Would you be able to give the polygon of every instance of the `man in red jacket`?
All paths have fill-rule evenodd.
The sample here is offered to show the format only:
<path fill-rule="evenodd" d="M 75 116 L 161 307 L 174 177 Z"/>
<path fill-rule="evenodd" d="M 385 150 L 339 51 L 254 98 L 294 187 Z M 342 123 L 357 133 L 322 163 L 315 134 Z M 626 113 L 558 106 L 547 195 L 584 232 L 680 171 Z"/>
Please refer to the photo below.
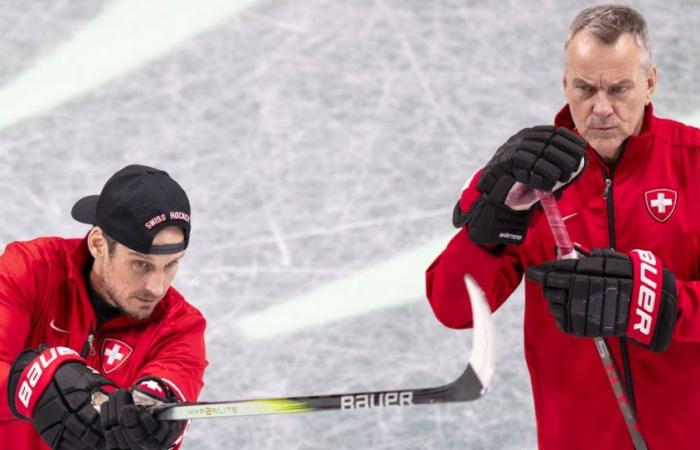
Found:
<path fill-rule="evenodd" d="M 464 188 L 452 221 L 461 229 L 427 270 L 427 295 L 436 317 L 447 326 L 461 329 L 473 325 L 468 296 L 461 278 L 469 272 L 484 290 L 493 310 L 501 306 L 527 273 L 524 326 L 526 358 L 532 382 L 539 446 L 544 449 L 632 449 L 631 439 L 591 337 L 604 337 L 624 378 L 625 389 L 645 441 L 650 449 L 696 449 L 700 431 L 697 425 L 700 386 L 700 214 L 696 213 L 700 190 L 700 130 L 654 116 L 651 101 L 656 82 L 645 20 L 630 7 L 603 5 L 583 10 L 572 22 L 567 40 L 563 85 L 567 104 L 555 118 L 555 126 L 528 127 L 510 138 Z M 558 260 L 552 235 L 533 190 L 553 191 L 571 237 L 582 248 L 579 260 Z"/>
<path fill-rule="evenodd" d="M 99 195 L 88 196 L 77 202 L 71 214 L 76 220 L 93 225 L 85 239 L 42 238 L 9 244 L 0 260 L 0 449 L 162 449 L 179 447 L 186 427 L 184 422 L 158 420 L 148 409 L 149 405 L 196 400 L 202 387 L 206 363 L 204 338 L 205 318 L 171 286 L 190 238 L 190 206 L 186 193 L 165 171 L 133 164 L 112 175 Z"/>

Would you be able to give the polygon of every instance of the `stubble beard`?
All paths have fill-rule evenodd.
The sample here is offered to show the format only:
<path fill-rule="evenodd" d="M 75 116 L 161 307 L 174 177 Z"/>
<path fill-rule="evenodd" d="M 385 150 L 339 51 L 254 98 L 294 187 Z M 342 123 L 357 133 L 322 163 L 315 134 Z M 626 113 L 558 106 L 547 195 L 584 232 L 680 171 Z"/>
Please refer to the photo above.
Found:
<path fill-rule="evenodd" d="M 108 287 L 107 292 L 110 296 L 117 307 L 122 313 L 133 319 L 140 320 L 148 318 L 151 314 L 152 310 L 145 311 L 137 308 L 132 310 L 127 308 L 125 304 L 117 300 L 117 298 L 112 289 Z"/>
<path fill-rule="evenodd" d="M 148 318 L 151 314 L 153 309 L 146 311 L 139 309 L 130 310 L 126 305 L 126 298 L 123 302 L 119 300 L 119 296 L 116 294 L 113 283 L 111 268 L 111 263 L 110 266 L 105 268 L 104 274 L 105 292 L 108 298 L 107 301 L 115 306 L 125 315 L 136 320 L 142 320 Z"/>

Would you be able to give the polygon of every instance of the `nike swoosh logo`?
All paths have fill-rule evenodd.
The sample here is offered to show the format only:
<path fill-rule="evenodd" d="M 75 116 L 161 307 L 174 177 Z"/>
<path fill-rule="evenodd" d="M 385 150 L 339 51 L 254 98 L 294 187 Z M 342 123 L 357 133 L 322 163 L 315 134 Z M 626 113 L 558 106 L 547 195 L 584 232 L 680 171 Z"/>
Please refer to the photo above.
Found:
<path fill-rule="evenodd" d="M 52 319 L 51 323 L 50 321 L 50 327 L 55 330 L 59 332 L 65 333 L 69 333 L 69 331 L 65 330 L 62 329 L 55 325 L 55 319 Z"/>
<path fill-rule="evenodd" d="M 575 212 L 566 216 L 562 217 L 562 221 L 565 221 L 579 214 L 577 213 L 579 212 Z"/>

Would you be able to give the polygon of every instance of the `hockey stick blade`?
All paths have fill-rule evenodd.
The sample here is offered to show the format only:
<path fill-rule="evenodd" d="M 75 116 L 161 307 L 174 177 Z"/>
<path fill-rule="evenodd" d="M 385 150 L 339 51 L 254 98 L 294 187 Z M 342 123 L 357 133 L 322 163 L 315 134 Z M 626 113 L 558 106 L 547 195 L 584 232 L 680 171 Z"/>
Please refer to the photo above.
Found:
<path fill-rule="evenodd" d="M 160 420 L 182 420 L 270 414 L 286 414 L 338 410 L 355 410 L 369 408 L 396 407 L 430 404 L 473 401 L 484 395 L 488 389 L 494 372 L 495 360 L 491 311 L 483 292 L 470 276 L 465 276 L 465 285 L 470 298 L 474 325 L 472 349 L 469 362 L 464 372 L 454 381 L 446 385 L 432 388 L 380 391 L 310 396 L 231 401 L 157 405 L 152 407 L 152 411 Z"/>

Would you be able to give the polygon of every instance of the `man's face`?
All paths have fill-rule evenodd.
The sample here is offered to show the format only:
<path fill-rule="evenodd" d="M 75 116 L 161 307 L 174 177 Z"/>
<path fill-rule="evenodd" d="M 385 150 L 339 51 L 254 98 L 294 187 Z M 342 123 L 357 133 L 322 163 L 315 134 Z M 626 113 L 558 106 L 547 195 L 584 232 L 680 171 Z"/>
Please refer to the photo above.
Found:
<path fill-rule="evenodd" d="M 184 255 L 184 251 L 170 255 L 153 255 L 136 252 L 121 244 L 117 243 L 113 253 L 109 255 L 105 242 L 103 255 L 96 256 L 93 271 L 95 276 L 91 276 L 94 289 L 109 303 L 119 308 L 127 315 L 136 319 L 143 319 L 149 316 L 166 293 L 177 272 L 179 260 Z M 182 229 L 175 227 L 167 227 L 159 232 L 154 239 L 153 245 L 175 244 L 183 241 L 184 235 Z"/>
<path fill-rule="evenodd" d="M 565 96 L 569 104 L 575 125 L 579 132 L 603 158 L 610 161 L 615 159 L 624 140 L 628 137 L 639 133 L 642 125 L 645 105 L 649 103 L 656 83 L 656 70 L 654 66 L 642 67 L 642 54 L 632 34 L 624 33 L 614 45 L 607 45 L 590 32 L 585 30 L 576 34 L 571 40 L 566 52 L 566 61 L 563 82 Z"/>

